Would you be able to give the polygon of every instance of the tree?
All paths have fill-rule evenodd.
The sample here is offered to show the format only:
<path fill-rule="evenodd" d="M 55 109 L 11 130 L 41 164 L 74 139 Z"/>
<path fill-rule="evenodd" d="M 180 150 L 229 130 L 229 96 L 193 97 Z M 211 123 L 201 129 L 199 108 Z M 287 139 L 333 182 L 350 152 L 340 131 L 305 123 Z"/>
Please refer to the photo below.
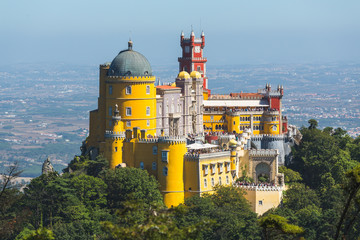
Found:
<path fill-rule="evenodd" d="M 87 175 L 81 174 L 70 179 L 70 186 L 76 190 L 75 194 L 82 203 L 88 208 L 93 209 L 106 206 L 107 201 L 106 200 L 106 190 L 107 186 L 102 179 Z"/>
<path fill-rule="evenodd" d="M 319 207 L 320 203 L 319 199 L 315 191 L 304 185 L 305 184 L 296 183 L 291 186 L 284 194 L 283 203 L 284 207 L 297 211 L 304 208 L 308 206 L 312 206 L 313 205 Z"/>
<path fill-rule="evenodd" d="M 107 186 L 107 200 L 108 208 L 114 210 L 123 208 L 126 201 L 138 201 L 142 202 L 146 204 L 150 204 L 154 203 L 163 204 L 163 199 L 161 194 L 159 190 L 159 185 L 155 178 L 147 173 L 149 172 L 136 168 L 118 168 L 113 170 L 109 169 L 103 172 L 102 177 L 104 181 Z"/>
<path fill-rule="evenodd" d="M 54 235 L 52 231 L 46 228 L 42 227 L 41 227 L 36 230 L 34 230 L 30 231 L 21 238 L 21 240 L 53 240 L 55 239 Z"/>
<path fill-rule="evenodd" d="M 303 180 L 299 172 L 297 172 L 291 169 L 284 166 L 280 166 L 279 169 L 279 173 L 284 173 L 284 179 L 285 183 L 292 184 L 292 183 L 301 182 Z"/>
<path fill-rule="evenodd" d="M 178 211 L 176 214 L 178 225 L 185 226 L 190 226 L 195 225 L 200 222 L 204 222 L 213 220 L 215 222 L 212 226 L 210 231 L 199 229 L 199 239 L 260 239 L 259 229 L 256 220 L 256 214 L 251 210 L 250 205 L 244 197 L 244 191 L 240 188 L 229 186 L 216 186 L 214 194 L 205 194 L 202 196 L 195 196 L 185 200 L 184 205 L 177 207 Z"/>
<path fill-rule="evenodd" d="M 198 239 L 199 232 L 202 230 L 210 230 L 208 222 L 202 223 L 202 222 L 189 226 L 177 225 L 174 219 L 174 213 L 173 209 L 168 209 L 162 205 L 152 204 L 148 205 L 148 204 L 141 203 L 134 201 L 124 203 L 124 209 L 117 211 L 118 217 L 117 223 L 108 222 L 102 222 L 102 224 L 104 231 L 108 232 L 111 238 L 116 239 L 184 239 Z M 142 217 L 134 218 L 134 215 Z"/>
<path fill-rule="evenodd" d="M 292 152 L 294 157 L 289 167 L 290 168 L 300 173 L 305 183 L 312 188 L 317 189 L 322 186 L 323 174 L 329 173 L 334 180 L 336 185 L 342 183 L 346 171 L 354 166 L 354 161 L 350 159 L 349 151 L 340 149 L 338 142 L 334 137 L 317 129 L 310 129 L 302 128 L 301 132 L 303 136 L 301 144 L 294 147 Z"/>
<path fill-rule="evenodd" d="M 338 224 L 337 225 L 336 229 L 335 240 L 337 240 L 340 234 L 341 229 L 347 213 L 353 200 L 354 200 L 360 188 L 360 163 L 358 166 L 351 170 L 346 173 L 347 180 L 348 180 L 346 185 L 345 188 L 348 193 L 348 196 L 343 210 Z"/>
<path fill-rule="evenodd" d="M 318 124 L 317 120 L 313 119 L 311 119 L 308 121 L 309 125 L 308 129 L 316 129 L 318 125 Z"/>
<path fill-rule="evenodd" d="M 266 240 L 274 239 L 278 239 L 283 235 L 292 235 L 292 236 L 303 233 L 304 232 L 303 228 L 300 227 L 292 224 L 289 224 L 287 219 L 283 217 L 277 215 L 271 214 L 268 215 L 263 217 L 259 219 L 259 223 L 263 230 L 263 235 L 265 239 Z"/>
<path fill-rule="evenodd" d="M 9 166 L 1 173 L 0 178 L 0 235 L 4 239 L 12 239 L 21 226 L 23 222 L 25 217 L 28 213 L 19 208 L 19 202 L 24 195 L 19 191 L 20 185 L 15 182 L 22 172 L 19 168 L 17 161 Z"/>

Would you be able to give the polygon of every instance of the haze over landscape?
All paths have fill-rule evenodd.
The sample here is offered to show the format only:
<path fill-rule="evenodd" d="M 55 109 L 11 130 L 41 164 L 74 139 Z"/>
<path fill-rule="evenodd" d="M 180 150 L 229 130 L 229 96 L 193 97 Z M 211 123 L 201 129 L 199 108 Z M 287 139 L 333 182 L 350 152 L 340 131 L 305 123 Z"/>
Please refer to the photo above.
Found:
<path fill-rule="evenodd" d="M 2 33 L 0 40 L 0 87 L 0 110 L 2 145 L 0 153 L 3 160 L 23 160 L 30 177 L 40 174 L 40 164 L 47 156 L 51 156 L 59 171 L 79 152 L 79 148 L 88 133 L 88 112 L 96 107 L 96 100 L 98 93 L 98 64 L 111 61 L 121 49 L 125 49 L 129 36 L 134 41 L 134 49 L 144 54 L 152 65 L 155 75 L 165 82 L 173 81 L 178 71 L 177 59 L 180 55 L 179 36 L 183 29 L 187 37 L 193 27 L 197 37 L 204 30 L 206 37 L 205 55 L 208 59 L 208 68 L 209 85 L 215 94 L 233 91 L 255 92 L 269 81 L 275 88 L 279 83 L 285 87 L 284 110 L 291 124 L 306 125 L 309 118 L 319 119 L 319 126 L 344 127 L 353 136 L 359 135 L 359 79 L 360 33 L 353 29 L 359 29 L 360 19 L 357 10 L 360 6 L 358 1 L 339 2 L 335 1 L 229 1 L 210 3 L 203 1 L 174 3 L 166 1 L 138 1 L 136 5 L 128 2 L 108 1 L 104 5 L 94 1 L 63 1 L 59 2 L 37 1 L 30 2 L 26 1 L 1 1 L 0 6 L 0 29 Z M 133 12 L 142 17 L 133 17 Z"/>

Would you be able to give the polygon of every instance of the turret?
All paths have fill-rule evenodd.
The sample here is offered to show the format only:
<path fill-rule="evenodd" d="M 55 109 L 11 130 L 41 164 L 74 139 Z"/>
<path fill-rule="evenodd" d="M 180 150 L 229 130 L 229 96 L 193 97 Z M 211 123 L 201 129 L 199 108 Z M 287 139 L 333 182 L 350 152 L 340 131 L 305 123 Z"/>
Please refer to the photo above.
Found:
<path fill-rule="evenodd" d="M 205 36 L 203 31 L 202 30 L 201 36 L 202 42 L 201 47 L 204 48 L 205 46 Z"/>
<path fill-rule="evenodd" d="M 190 36 L 191 43 L 194 43 L 195 37 L 194 31 L 192 29 Z"/>
<path fill-rule="evenodd" d="M 180 46 L 182 46 L 182 42 L 184 39 L 184 33 L 182 30 L 180 38 L 181 42 L 180 40 Z"/>
<path fill-rule="evenodd" d="M 234 139 L 233 139 L 229 141 L 229 145 L 231 153 L 230 159 L 231 161 L 231 172 L 233 176 L 238 175 L 236 174 L 237 166 L 237 155 L 236 151 L 237 145 L 237 141 Z"/>

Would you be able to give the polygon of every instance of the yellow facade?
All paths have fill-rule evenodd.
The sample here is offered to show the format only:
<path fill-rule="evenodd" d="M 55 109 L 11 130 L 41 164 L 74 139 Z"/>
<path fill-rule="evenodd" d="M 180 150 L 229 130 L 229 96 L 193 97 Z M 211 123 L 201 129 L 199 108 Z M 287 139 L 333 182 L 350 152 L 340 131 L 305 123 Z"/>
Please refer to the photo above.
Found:
<path fill-rule="evenodd" d="M 280 120 L 279 114 L 273 114 L 269 116 L 268 114 L 264 113 L 247 114 L 243 112 L 227 112 L 222 108 L 220 107 L 213 111 L 205 111 L 203 115 L 204 130 L 206 133 L 217 132 L 239 133 L 243 133 L 245 129 L 252 129 L 252 135 L 267 134 L 280 134 Z"/>
<path fill-rule="evenodd" d="M 110 112 L 114 107 L 117 103 L 121 114 L 121 118 L 124 124 L 124 129 L 131 129 L 134 127 L 138 127 L 147 130 L 147 134 L 154 135 L 156 128 L 156 90 L 154 84 L 156 78 L 152 76 L 150 77 L 125 77 L 117 79 L 109 79 L 106 84 L 107 92 L 106 103 L 108 126 L 110 129 L 111 117 L 112 113 Z M 112 94 L 108 93 L 111 88 Z"/>
<path fill-rule="evenodd" d="M 172 117 L 187 119 L 189 125 L 196 123 L 195 114 L 201 111 L 202 123 L 205 133 L 221 135 L 223 133 L 236 133 L 236 137 L 243 136 L 238 141 L 229 139 L 216 150 L 209 148 L 207 152 L 196 152 L 188 151 L 185 137 L 165 136 L 164 131 L 161 136 L 156 137 L 157 100 L 155 84 L 155 77 L 144 59 L 140 61 L 143 68 L 137 66 L 134 59 L 132 68 L 124 70 L 120 66 L 125 60 L 120 58 L 122 53 L 132 56 L 137 54 L 132 51 L 132 43 L 129 42 L 129 50 L 120 52 L 111 65 L 105 64 L 100 66 L 98 109 L 90 112 L 90 134 L 86 142 L 87 149 L 97 149 L 99 154 L 103 154 L 109 161 L 111 168 L 122 167 L 136 167 L 147 171 L 159 181 L 165 205 L 169 207 L 183 203 L 185 198 L 206 193 L 213 193 L 215 185 L 226 185 L 235 184 L 236 179 L 243 176 L 256 177 L 256 168 L 263 153 L 250 155 L 250 134 L 280 134 L 280 113 L 260 110 L 251 113 L 230 107 L 217 107 L 209 111 L 202 111 L 201 108 L 193 109 L 194 103 L 199 100 L 194 97 L 187 96 L 188 106 L 184 107 L 185 114 L 180 116 L 172 114 Z M 277 206 L 280 202 L 282 191 L 265 191 L 248 188 L 246 197 L 252 204 L 254 211 L 261 214 L 270 207 Z M 200 93 L 200 101 L 208 100 L 209 93 L 193 83 L 185 86 L 191 91 Z M 178 79 L 201 79 L 200 73 L 194 71 L 190 73 L 183 71 L 178 74 Z M 272 174 L 270 181 L 277 182 L 277 166 L 273 158 L 270 164 Z M 198 102 L 199 106 L 203 107 L 202 102 Z M 201 99 L 201 91 L 205 99 Z M 175 87 L 173 83 L 170 87 Z M 269 155 L 269 151 L 264 153 Z M 186 98 L 182 96 L 178 98 Z"/>

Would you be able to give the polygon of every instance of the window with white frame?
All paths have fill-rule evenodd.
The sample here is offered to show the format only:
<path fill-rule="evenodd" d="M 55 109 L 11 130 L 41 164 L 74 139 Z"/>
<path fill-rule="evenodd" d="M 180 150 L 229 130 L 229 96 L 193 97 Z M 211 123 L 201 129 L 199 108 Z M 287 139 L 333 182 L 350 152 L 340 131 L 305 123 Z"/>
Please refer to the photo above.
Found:
<path fill-rule="evenodd" d="M 132 108 L 130 107 L 126 107 L 126 116 L 131 116 L 132 114 Z"/>
<path fill-rule="evenodd" d="M 219 173 L 222 173 L 223 171 L 223 163 L 219 163 Z"/>
<path fill-rule="evenodd" d="M 150 125 L 150 120 L 147 120 L 147 127 L 151 126 Z"/>
<path fill-rule="evenodd" d="M 146 116 L 150 116 L 150 107 L 148 105 L 146 108 Z"/>
<path fill-rule="evenodd" d="M 126 121 L 126 125 L 127 127 L 131 127 L 131 121 Z"/>
<path fill-rule="evenodd" d="M 226 172 L 229 172 L 230 170 L 230 162 L 227 162 L 226 165 Z"/>
<path fill-rule="evenodd" d="M 153 149 L 153 155 L 157 155 L 158 151 L 158 150 L 157 146 L 153 146 L 152 151 Z"/>
<path fill-rule="evenodd" d="M 112 107 L 110 105 L 108 115 L 111 116 L 112 116 Z"/>
<path fill-rule="evenodd" d="M 146 88 L 146 94 L 150 94 L 150 85 L 147 85 Z"/>
<path fill-rule="evenodd" d="M 208 165 L 203 165 L 204 175 L 207 175 L 208 173 Z"/>
<path fill-rule="evenodd" d="M 215 183 L 214 178 L 211 178 L 211 184 L 213 188 L 215 185 Z"/>
<path fill-rule="evenodd" d="M 113 89 L 112 85 L 110 85 L 109 88 L 109 95 L 112 95 Z"/>
<path fill-rule="evenodd" d="M 207 188 L 207 179 L 204 179 L 204 188 Z"/>
<path fill-rule="evenodd" d="M 167 167 L 163 167 L 163 175 L 166 176 L 168 175 L 168 168 Z"/>
<path fill-rule="evenodd" d="M 131 86 L 126 86 L 126 94 L 129 95 L 132 93 L 132 89 Z"/>
<path fill-rule="evenodd" d="M 142 169 L 143 171 L 144 167 L 144 162 L 140 162 L 140 169 Z"/>
<path fill-rule="evenodd" d="M 212 114 L 210 117 L 210 120 L 214 120 L 214 116 Z"/>
<path fill-rule="evenodd" d="M 215 164 L 211 164 L 211 174 L 215 174 L 216 166 Z"/>
<path fill-rule="evenodd" d="M 156 162 L 152 162 L 152 170 L 156 170 L 157 166 Z"/>
<path fill-rule="evenodd" d="M 259 200 L 259 205 L 263 205 L 263 201 L 261 200 Z"/>
<path fill-rule="evenodd" d="M 165 150 L 161 152 L 162 161 L 164 162 L 168 162 L 168 151 Z"/>
<path fill-rule="evenodd" d="M 226 176 L 226 184 L 228 185 L 230 183 L 229 180 L 229 176 Z"/>
<path fill-rule="evenodd" d="M 219 185 L 222 185 L 222 177 L 220 175 L 219 180 Z"/>

